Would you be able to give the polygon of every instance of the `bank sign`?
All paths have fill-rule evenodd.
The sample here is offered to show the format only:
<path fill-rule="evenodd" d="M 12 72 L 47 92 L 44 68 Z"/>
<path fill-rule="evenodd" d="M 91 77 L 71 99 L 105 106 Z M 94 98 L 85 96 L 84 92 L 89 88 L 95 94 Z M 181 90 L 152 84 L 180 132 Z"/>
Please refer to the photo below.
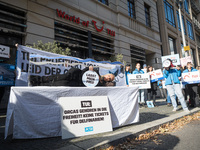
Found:
<path fill-rule="evenodd" d="M 58 99 L 61 109 L 61 117 L 62 135 L 62 139 L 64 139 L 81 136 L 88 135 L 112 131 L 112 127 L 111 118 L 108 100 L 107 96 L 83 96 L 79 97 L 60 97 L 59 100 Z"/>
<path fill-rule="evenodd" d="M 81 18 L 74 16 L 76 15 L 71 16 L 65 13 L 66 12 L 58 9 L 56 9 L 57 16 L 71 22 L 73 22 L 77 24 L 81 24 L 83 26 L 88 27 L 90 23 L 93 25 L 97 32 L 101 32 L 104 31 L 104 26 L 105 22 L 103 20 L 102 23 L 101 27 L 99 27 L 97 26 L 97 22 L 94 20 L 91 21 L 91 22 L 87 20 L 88 21 L 84 21 L 80 19 Z M 112 30 L 108 28 L 105 29 L 108 35 L 109 34 L 111 36 L 115 37 L 115 31 Z"/>
<path fill-rule="evenodd" d="M 0 45 L 0 59 L 1 57 L 4 58 L 9 58 L 10 54 L 10 48 L 6 46 Z"/>

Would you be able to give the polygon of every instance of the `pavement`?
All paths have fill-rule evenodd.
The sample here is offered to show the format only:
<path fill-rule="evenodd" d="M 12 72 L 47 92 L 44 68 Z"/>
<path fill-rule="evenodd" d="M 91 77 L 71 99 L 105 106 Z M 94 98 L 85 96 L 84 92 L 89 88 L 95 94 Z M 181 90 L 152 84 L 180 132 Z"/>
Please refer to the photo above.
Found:
<path fill-rule="evenodd" d="M 122 141 L 128 137 L 136 137 L 137 135 L 146 131 L 152 130 L 156 128 L 165 123 L 167 123 L 184 116 L 189 114 L 182 110 L 180 104 L 178 112 L 172 112 L 173 107 L 167 107 L 165 99 L 158 99 L 157 102 L 158 107 L 150 108 L 140 108 L 140 120 L 138 123 L 116 128 L 111 132 L 104 133 L 87 136 L 80 137 L 71 139 L 62 140 L 61 137 L 46 138 L 40 139 L 34 139 L 22 140 L 10 139 L 4 140 L 4 134 L 5 122 L 6 114 L 1 112 L 0 113 L 0 142 L 1 148 L 6 149 L 24 149 L 22 150 L 31 149 L 44 149 L 42 150 L 49 149 L 64 150 L 68 150 L 102 149 L 108 147 L 111 145 L 115 145 L 119 142 Z M 191 109 L 191 113 L 194 113 L 200 111 L 200 108 Z"/>

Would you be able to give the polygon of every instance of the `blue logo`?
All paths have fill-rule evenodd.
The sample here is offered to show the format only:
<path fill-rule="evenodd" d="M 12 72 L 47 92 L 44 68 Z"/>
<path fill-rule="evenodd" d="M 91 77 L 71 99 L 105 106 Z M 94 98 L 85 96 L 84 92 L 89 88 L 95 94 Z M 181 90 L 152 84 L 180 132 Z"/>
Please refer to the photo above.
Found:
<path fill-rule="evenodd" d="M 93 131 L 93 126 L 89 127 L 85 127 L 85 132 L 89 132 Z"/>
<path fill-rule="evenodd" d="M 3 76 L 1 74 L 0 76 L 0 80 L 3 80 Z"/>

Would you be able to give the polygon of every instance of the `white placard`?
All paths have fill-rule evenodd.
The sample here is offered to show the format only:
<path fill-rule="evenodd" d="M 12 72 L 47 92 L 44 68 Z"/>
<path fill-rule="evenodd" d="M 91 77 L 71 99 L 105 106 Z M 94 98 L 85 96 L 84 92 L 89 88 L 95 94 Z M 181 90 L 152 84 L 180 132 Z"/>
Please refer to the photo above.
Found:
<path fill-rule="evenodd" d="M 159 70 L 155 70 L 151 72 L 149 72 L 151 78 L 151 82 L 156 82 L 156 81 L 164 79 L 163 74 L 161 69 L 157 69 Z"/>
<path fill-rule="evenodd" d="M 7 58 L 9 58 L 10 54 L 10 47 L 5 46 L 1 45 L 0 46 L 0 57 Z"/>
<path fill-rule="evenodd" d="M 172 60 L 172 64 L 176 66 L 176 65 L 180 65 L 180 63 L 179 54 L 174 54 L 176 55 L 171 55 L 163 56 L 161 57 L 162 63 L 163 65 L 163 61 L 165 61 L 167 59 L 171 59 Z"/>
<path fill-rule="evenodd" d="M 100 133 L 112 131 L 112 125 L 111 121 L 109 105 L 108 101 L 107 96 L 90 96 L 86 97 L 60 97 L 59 99 L 59 103 L 61 107 L 61 115 L 62 135 L 62 139 L 66 139 L 69 138 L 95 134 Z"/>
<path fill-rule="evenodd" d="M 200 83 L 199 71 L 194 71 L 196 72 L 192 72 L 182 73 L 182 77 L 181 80 L 182 78 L 182 83 L 185 84 L 191 84 Z"/>
<path fill-rule="evenodd" d="M 94 71 L 87 71 L 83 74 L 82 79 L 82 81 L 85 86 L 90 87 L 94 87 L 98 84 L 99 80 L 99 75 Z"/>
<path fill-rule="evenodd" d="M 186 56 L 188 57 L 180 58 L 181 66 L 187 66 L 188 61 L 189 62 L 193 63 L 191 56 Z"/>
<path fill-rule="evenodd" d="M 139 86 L 139 89 L 147 89 L 151 88 L 150 80 L 150 76 L 147 72 L 147 74 L 128 74 L 128 77 L 129 87 L 138 86 Z"/>

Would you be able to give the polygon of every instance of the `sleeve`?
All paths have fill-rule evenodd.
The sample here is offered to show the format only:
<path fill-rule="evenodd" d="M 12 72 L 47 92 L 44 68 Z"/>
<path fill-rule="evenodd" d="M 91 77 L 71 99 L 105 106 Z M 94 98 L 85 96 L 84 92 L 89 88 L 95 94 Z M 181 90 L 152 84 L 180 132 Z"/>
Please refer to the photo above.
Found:
<path fill-rule="evenodd" d="M 179 78 L 181 75 L 181 70 L 177 70 L 176 68 L 176 71 L 178 75 Z"/>
<path fill-rule="evenodd" d="M 167 70 L 163 70 L 163 74 L 164 78 L 167 78 L 169 75 L 169 71 Z"/>

